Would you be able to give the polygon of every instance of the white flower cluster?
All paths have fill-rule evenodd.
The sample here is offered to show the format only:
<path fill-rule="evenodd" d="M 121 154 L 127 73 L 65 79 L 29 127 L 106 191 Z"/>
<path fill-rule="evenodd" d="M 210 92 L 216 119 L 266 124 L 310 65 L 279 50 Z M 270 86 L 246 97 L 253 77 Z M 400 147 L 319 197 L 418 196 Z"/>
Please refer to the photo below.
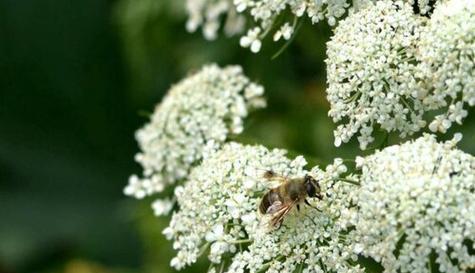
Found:
<path fill-rule="evenodd" d="M 407 2 L 412 5 L 418 4 L 417 5 L 419 9 L 419 13 L 424 15 L 425 14 L 429 14 L 430 10 L 431 12 L 432 6 L 439 0 L 405 0 L 405 2 Z"/>
<path fill-rule="evenodd" d="M 311 175 L 320 181 L 323 194 L 323 201 L 309 198 L 308 200 L 313 207 L 307 206 L 301 207 L 300 211 L 295 210 L 286 218 L 282 227 L 271 232 L 259 232 L 252 236 L 253 242 L 246 251 L 237 254 L 234 258 L 228 271 L 233 273 L 254 272 L 284 273 L 299 272 L 307 273 L 316 272 L 344 272 L 349 273 L 364 272 L 364 270 L 357 262 L 358 257 L 355 253 L 354 247 L 355 237 L 352 231 L 357 218 L 356 207 L 353 202 L 357 194 L 357 186 L 340 181 L 336 181 L 342 173 L 346 172 L 346 168 L 340 160 L 335 160 L 334 164 L 329 166 L 323 171 L 316 167 L 309 171 Z"/>
<path fill-rule="evenodd" d="M 371 257 L 382 264 L 386 272 L 433 272 L 431 268 L 438 268 L 440 272 L 460 273 L 475 269 L 475 256 L 473 252 L 475 245 L 475 157 L 454 148 L 461 136 L 456 136 L 454 140 L 439 144 L 433 136 L 427 134 L 413 141 L 389 147 L 370 156 L 357 160 L 362 172 L 360 183 L 358 224 L 355 229 L 359 235 L 359 254 Z"/>
<path fill-rule="evenodd" d="M 222 17 L 226 17 L 226 21 L 224 27 L 224 31 L 226 35 L 231 36 L 240 33 L 244 30 L 245 22 L 244 16 L 238 14 L 233 5 L 232 0 L 186 0 L 186 9 L 188 13 L 188 19 L 186 27 L 189 32 L 195 32 L 200 27 L 202 27 L 203 34 L 206 39 L 211 40 L 216 39 L 219 28 L 220 28 Z"/>
<path fill-rule="evenodd" d="M 389 0 L 394 2 L 399 1 L 410 4 L 414 8 L 417 4 L 418 10 L 418 14 L 427 15 L 430 13 L 433 8 L 433 6 L 440 0 Z M 362 7 L 362 6 L 367 4 L 368 3 L 375 3 L 378 1 L 388 1 L 386 0 L 355 0 L 355 2 L 358 2 L 358 6 Z"/>
<path fill-rule="evenodd" d="M 187 9 L 189 16 L 187 27 L 188 31 L 195 31 L 199 26 L 203 26 L 203 30 L 205 38 L 210 39 L 214 39 L 219 28 L 221 17 L 227 16 L 225 31 L 229 34 L 234 34 L 244 30 L 244 16 L 246 15 L 251 18 L 254 24 L 248 31 L 246 35 L 241 38 L 240 44 L 244 47 L 249 47 L 254 54 L 259 51 L 261 47 L 261 41 L 269 32 L 274 31 L 273 36 L 275 42 L 283 38 L 288 41 L 294 32 L 296 25 L 295 23 L 298 18 L 307 15 L 311 20 L 313 24 L 326 19 L 331 26 L 335 25 L 338 18 L 342 17 L 350 6 L 350 0 L 322 0 L 318 1 L 312 0 L 187 0 Z M 294 24 L 287 22 L 277 26 L 277 30 L 273 29 L 276 27 L 275 23 L 277 18 L 287 11 L 291 11 L 290 12 L 294 18 Z"/>
<path fill-rule="evenodd" d="M 261 146 L 245 146 L 231 142 L 222 147 L 222 149 L 208 157 L 201 164 L 193 169 L 183 187 L 179 186 L 175 190 L 179 211 L 173 214 L 169 227 L 164 230 L 164 234 L 170 239 L 174 239 L 174 248 L 178 250 L 178 254 L 171 262 L 172 266 L 179 269 L 196 261 L 204 245 L 210 248 L 209 259 L 214 263 L 220 263 L 222 255 L 228 252 L 235 253 L 242 243 L 248 241 L 250 235 L 257 233 L 261 228 L 258 218 L 258 209 L 260 198 L 268 183 L 263 177 L 263 173 L 267 170 L 291 176 L 304 175 L 303 166 L 307 163 L 301 158 L 292 161 L 285 157 L 285 151 L 281 150 L 270 151 Z"/>
<path fill-rule="evenodd" d="M 222 69 L 216 65 L 207 65 L 195 74 L 188 77 L 171 88 L 160 104 L 156 108 L 149 123 L 136 132 L 136 136 L 142 152 L 137 154 L 135 160 L 143 166 L 143 179 L 135 175 L 130 177 L 128 186 L 124 189 L 125 194 L 141 198 L 154 193 L 163 191 L 166 185 L 172 184 L 186 177 L 191 167 L 208 154 L 220 148 L 230 134 L 239 134 L 243 129 L 243 120 L 250 110 L 264 106 L 265 102 L 262 97 L 264 90 L 261 86 L 251 82 L 247 77 L 243 75 L 241 67 L 237 66 L 230 66 Z M 162 205 L 160 211 L 166 212 L 168 207 Z"/>
<path fill-rule="evenodd" d="M 289 177 L 302 177 L 307 173 L 303 168 L 306 163 L 302 156 L 290 161 L 283 150 L 268 150 L 261 146 L 247 146 L 235 143 L 228 143 L 219 151 L 213 154 L 192 170 L 187 183 L 176 188 L 175 194 L 178 201 L 179 210 L 173 214 L 169 227 L 163 230 L 168 239 L 174 239 L 173 247 L 179 252 L 170 264 L 178 269 L 195 262 L 199 256 L 207 252 L 209 260 L 218 267 L 224 266 L 226 257 L 232 257 L 230 264 L 226 262 L 226 271 L 235 273 L 247 271 L 254 272 L 265 270 L 269 272 L 294 272 L 296 266 L 304 268 L 304 272 L 314 272 L 319 269 L 331 272 L 362 272 L 361 268 L 353 264 L 356 258 L 347 242 L 345 230 L 355 219 L 355 213 L 350 206 L 351 198 L 348 194 L 354 186 L 337 183 L 330 189 L 331 181 L 347 170 L 338 160 L 324 172 L 315 167 L 310 173 L 317 179 L 323 181 L 322 188 L 328 194 L 323 201 L 308 200 L 319 209 L 302 207 L 299 212 L 295 209 L 285 218 L 283 226 L 276 230 L 269 229 L 268 218 L 258 214 L 258 207 L 263 194 L 272 186 L 262 175 L 268 170 Z"/>
<path fill-rule="evenodd" d="M 283 38 L 288 41 L 295 31 L 297 19 L 306 15 L 314 24 L 324 20 L 326 20 L 330 26 L 335 26 L 339 18 L 343 17 L 348 10 L 351 13 L 365 7 L 369 4 L 373 4 L 381 0 L 290 0 L 186 0 L 186 6 L 189 17 L 187 24 L 188 31 L 194 32 L 201 26 L 206 39 L 211 40 L 216 39 L 222 17 L 226 17 L 224 29 L 226 34 L 229 36 L 243 32 L 245 29 L 245 16 L 250 17 L 253 23 L 252 27 L 248 29 L 246 35 L 241 37 L 240 44 L 243 47 L 249 47 L 252 52 L 256 53 L 260 51 L 262 43 L 261 41 L 268 33 L 273 32 L 273 40 L 277 41 Z M 399 0 L 410 5 L 418 5 L 420 14 L 428 14 L 435 1 L 427 0 Z M 280 25 L 276 25 L 277 18 L 288 11 L 294 18 L 294 23 L 285 22 Z M 395 0 L 383 0 L 386 1 L 397 1 Z"/>
<path fill-rule="evenodd" d="M 430 130 L 444 133 L 454 122 L 461 124 L 463 119 L 467 116 L 466 106 L 475 107 L 475 3 L 471 0 L 452 0 L 439 3 L 436 8 L 426 28 L 421 35 L 420 49 L 422 65 L 426 74 L 427 88 L 431 90 L 424 102 L 429 109 L 449 108 L 446 112 L 435 117 L 434 121 L 429 126 Z"/>
<path fill-rule="evenodd" d="M 280 26 L 273 36 L 275 41 L 279 41 L 282 36 L 286 41 L 290 39 L 295 29 L 297 18 L 307 15 L 311 19 L 312 23 L 317 23 L 326 19 L 331 26 L 335 25 L 338 18 L 342 17 L 350 6 L 349 0 L 325 0 L 321 1 L 307 0 L 233 0 L 238 12 L 248 12 L 257 26 L 249 30 L 247 34 L 241 38 L 241 46 L 246 47 L 250 47 L 251 51 L 256 53 L 260 50 L 260 46 L 256 46 L 265 35 L 275 27 L 275 22 L 278 16 L 289 10 L 294 17 L 294 24 L 291 25 L 287 22 Z"/>
<path fill-rule="evenodd" d="M 339 146 L 342 142 L 346 143 L 356 133 L 360 133 L 358 139 L 363 150 L 375 139 L 371 136 L 375 125 L 389 132 L 398 131 L 401 137 L 412 134 L 427 124 L 422 118 L 424 111 L 421 99 L 422 93 L 417 80 L 418 68 L 414 61 L 423 18 L 414 14 L 411 5 L 398 1 L 379 1 L 374 4 L 370 3 L 364 8 L 342 20 L 336 29 L 333 37 L 327 44 L 327 80 L 328 84 L 327 97 L 331 105 L 330 115 L 335 122 L 342 122 L 335 131 L 335 145 Z"/>

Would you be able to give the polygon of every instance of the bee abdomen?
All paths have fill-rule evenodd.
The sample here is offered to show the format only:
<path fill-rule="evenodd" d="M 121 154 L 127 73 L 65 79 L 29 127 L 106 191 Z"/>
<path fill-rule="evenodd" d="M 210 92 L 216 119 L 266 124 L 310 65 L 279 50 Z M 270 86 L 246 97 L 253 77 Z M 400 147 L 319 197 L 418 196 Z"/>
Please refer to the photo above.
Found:
<path fill-rule="evenodd" d="M 268 209 L 275 201 L 279 201 L 280 200 L 279 196 L 277 192 L 273 190 L 271 190 L 263 196 L 262 200 L 259 206 L 259 210 L 262 214 L 266 214 Z"/>
<path fill-rule="evenodd" d="M 260 204 L 259 209 L 259 210 L 261 214 L 265 214 L 267 210 L 270 205 L 270 203 L 267 198 L 267 195 L 269 194 L 265 194 Z"/>

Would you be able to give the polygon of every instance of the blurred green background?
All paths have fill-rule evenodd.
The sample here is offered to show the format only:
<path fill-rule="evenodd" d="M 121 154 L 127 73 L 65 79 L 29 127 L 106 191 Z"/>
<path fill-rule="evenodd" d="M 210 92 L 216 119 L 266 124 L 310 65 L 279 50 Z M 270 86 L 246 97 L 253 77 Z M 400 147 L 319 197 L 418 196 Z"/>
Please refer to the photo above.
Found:
<path fill-rule="evenodd" d="M 137 201 L 123 196 L 122 190 L 130 174 L 141 172 L 133 157 L 138 150 L 133 132 L 148 120 L 143 113 L 150 113 L 169 86 L 206 63 L 215 62 L 221 65 L 241 64 L 248 76 L 266 87 L 269 107 L 251 116 L 243 140 L 281 147 L 317 158 L 322 165 L 337 157 L 351 158 L 359 152 L 354 141 L 338 150 L 333 145 L 333 125 L 327 116 L 328 106 L 325 100 L 325 75 L 324 66 L 325 44 L 332 31 L 324 24 L 312 26 L 306 21 L 290 47 L 274 61 L 271 57 L 282 45 L 267 41 L 261 53 L 256 55 L 238 46 L 238 38 L 221 37 L 215 42 L 205 42 L 200 33 L 188 34 L 184 27 L 186 19 L 183 0 L 127 0 L 117 1 L 95 0 L 41 0 L 0 0 L 0 268 L 0 272 L 58 272 L 77 273 L 100 272 L 172 272 L 168 264 L 173 252 L 170 244 L 160 233 L 168 219 L 154 217 L 148 200 Z M 469 118 L 462 129 L 465 137 L 460 147 L 473 154 L 475 150 L 473 118 Z M 204 272 L 207 266 L 203 263 L 189 268 L 183 272 Z"/>

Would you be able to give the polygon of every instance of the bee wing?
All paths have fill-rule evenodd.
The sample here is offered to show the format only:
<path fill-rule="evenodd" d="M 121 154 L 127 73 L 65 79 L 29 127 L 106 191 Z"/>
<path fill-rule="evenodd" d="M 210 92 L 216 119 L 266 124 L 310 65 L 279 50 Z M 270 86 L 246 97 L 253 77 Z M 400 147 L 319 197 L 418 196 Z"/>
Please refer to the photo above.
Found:
<path fill-rule="evenodd" d="M 262 175 L 262 176 L 266 181 L 267 182 L 271 183 L 271 189 L 274 188 L 276 188 L 282 184 L 288 182 L 288 177 L 280 175 L 271 170 L 265 170 Z"/>
<path fill-rule="evenodd" d="M 297 202 L 295 202 L 290 203 L 290 204 L 282 206 L 280 210 L 276 212 L 275 216 L 271 219 L 271 224 L 272 226 L 277 228 L 280 227 L 281 224 L 285 216 L 289 213 L 292 208 L 296 203 Z"/>
<path fill-rule="evenodd" d="M 283 183 L 289 180 L 288 179 L 288 178 L 284 176 L 279 175 L 275 175 L 271 177 L 264 177 L 266 180 L 271 182 L 274 181 L 278 182 Z"/>
<path fill-rule="evenodd" d="M 284 207 L 283 203 L 280 201 L 274 201 L 271 206 L 269 206 L 266 212 L 266 214 L 273 214 L 283 209 Z"/>

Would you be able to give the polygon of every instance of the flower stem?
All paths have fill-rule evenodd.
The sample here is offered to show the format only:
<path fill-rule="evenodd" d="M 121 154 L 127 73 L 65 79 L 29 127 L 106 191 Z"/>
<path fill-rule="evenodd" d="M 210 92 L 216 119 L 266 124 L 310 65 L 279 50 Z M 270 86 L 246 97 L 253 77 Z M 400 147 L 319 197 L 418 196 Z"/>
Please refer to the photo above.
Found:
<path fill-rule="evenodd" d="M 227 242 L 231 244 L 235 244 L 250 243 L 254 241 L 250 239 L 249 239 L 244 239 L 240 240 L 236 240 Z"/>
<path fill-rule="evenodd" d="M 337 182 L 339 181 L 344 182 L 354 185 L 359 186 L 362 185 L 357 181 L 350 179 L 342 178 L 340 178 L 333 181 Z"/>
<path fill-rule="evenodd" d="M 277 58 L 277 57 L 281 55 L 294 39 L 296 35 L 296 33 L 300 28 L 302 25 L 302 20 L 299 21 L 297 26 L 298 17 L 296 16 L 295 15 L 294 20 L 293 26 L 294 31 L 291 38 L 271 57 L 271 60 L 273 60 Z"/>
<path fill-rule="evenodd" d="M 198 254 L 198 257 L 202 256 L 206 251 L 210 245 L 210 243 L 207 243 L 203 245 L 200 250 Z"/>

